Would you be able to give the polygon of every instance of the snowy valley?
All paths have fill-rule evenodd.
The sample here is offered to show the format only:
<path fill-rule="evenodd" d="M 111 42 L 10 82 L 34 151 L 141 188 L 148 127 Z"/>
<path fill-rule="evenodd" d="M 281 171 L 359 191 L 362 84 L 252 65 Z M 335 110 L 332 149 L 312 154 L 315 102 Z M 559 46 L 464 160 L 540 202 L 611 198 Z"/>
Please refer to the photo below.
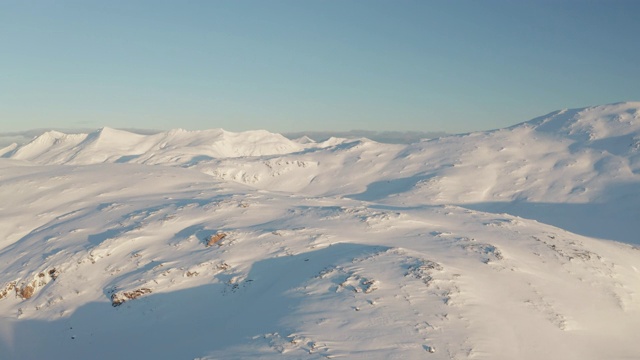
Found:
<path fill-rule="evenodd" d="M 508 128 L 430 139 L 406 145 L 378 143 L 367 139 L 292 140 L 264 131 L 233 133 L 219 129 L 203 131 L 173 130 L 147 136 L 109 128 L 86 134 L 45 133 L 24 144 L 14 144 L 0 150 L 0 357 L 10 359 L 230 359 L 261 358 L 316 359 L 640 359 L 636 338 L 640 323 L 640 103 L 632 102 L 558 111 Z"/>

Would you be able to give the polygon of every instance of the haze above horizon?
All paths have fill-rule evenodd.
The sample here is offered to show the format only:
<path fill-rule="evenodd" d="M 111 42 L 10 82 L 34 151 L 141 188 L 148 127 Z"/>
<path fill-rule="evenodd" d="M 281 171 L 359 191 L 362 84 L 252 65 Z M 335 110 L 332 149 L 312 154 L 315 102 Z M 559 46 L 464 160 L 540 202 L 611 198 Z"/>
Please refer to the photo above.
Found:
<path fill-rule="evenodd" d="M 222 128 L 232 131 L 262 129 L 277 132 L 372 130 L 377 131 L 440 131 L 455 133 L 506 127 L 558 109 L 638 100 L 640 51 L 635 45 L 640 23 L 635 20 L 640 4 L 634 1 L 548 1 L 526 2 L 502 1 L 270 1 L 195 1 L 187 3 L 172 1 L 67 1 L 4 1 L 0 15 L 0 41 L 3 45 L 0 79 L 0 133 L 40 128 L 95 128 L 100 127 L 166 129 L 174 128 L 197 129 Z"/>

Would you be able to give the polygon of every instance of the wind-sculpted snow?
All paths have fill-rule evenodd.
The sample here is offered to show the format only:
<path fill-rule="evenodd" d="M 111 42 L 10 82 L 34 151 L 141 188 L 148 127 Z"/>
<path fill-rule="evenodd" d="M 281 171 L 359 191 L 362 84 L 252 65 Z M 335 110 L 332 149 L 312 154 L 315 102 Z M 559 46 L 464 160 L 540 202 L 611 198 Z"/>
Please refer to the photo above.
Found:
<path fill-rule="evenodd" d="M 610 137 L 636 138 L 637 102 L 557 113 L 506 129 L 434 139 L 409 145 L 386 145 L 363 139 L 333 139 L 324 143 L 283 141 L 278 135 L 256 132 L 231 135 L 220 130 L 193 133 L 179 130 L 155 135 L 140 135 L 108 129 L 86 135 L 45 134 L 28 144 L 8 150 L 0 161 L 0 352 L 2 359 L 243 359 L 247 358 L 522 359 L 619 359 L 640 357 L 635 334 L 640 330 L 640 250 L 632 245 L 604 239 L 638 243 L 638 178 L 633 168 L 634 144 L 609 148 Z"/>

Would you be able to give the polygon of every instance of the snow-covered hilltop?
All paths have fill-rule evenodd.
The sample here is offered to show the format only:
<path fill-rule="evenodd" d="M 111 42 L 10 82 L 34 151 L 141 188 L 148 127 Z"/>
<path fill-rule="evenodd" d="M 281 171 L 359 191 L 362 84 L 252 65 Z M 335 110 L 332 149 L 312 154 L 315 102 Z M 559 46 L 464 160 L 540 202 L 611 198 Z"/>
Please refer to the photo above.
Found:
<path fill-rule="evenodd" d="M 305 137 L 294 142 L 280 135 L 262 131 L 233 133 L 222 130 L 192 131 L 176 130 L 150 135 L 143 135 L 107 128 L 88 134 L 65 134 L 51 130 L 20 146 L 14 144 L 0 151 L 1 157 L 45 165 L 61 164 L 82 165 L 105 163 L 128 163 L 191 167 L 218 178 L 244 183 L 260 189 L 319 195 L 344 195 L 369 200 L 389 200 L 403 194 L 402 201 L 414 199 L 423 204 L 426 197 L 429 203 L 468 203 L 522 199 L 540 202 L 550 201 L 576 203 L 596 201 L 611 181 L 622 183 L 633 180 L 640 171 L 640 102 L 630 102 L 580 109 L 558 111 L 545 116 L 504 129 L 426 140 L 406 146 L 377 143 L 367 139 L 330 139 L 318 144 Z"/>
<path fill-rule="evenodd" d="M 83 165 L 101 163 L 116 163 L 131 162 L 149 164 L 161 164 L 182 163 L 204 158 L 228 158 L 248 156 L 258 156 L 288 153 L 302 150 L 303 146 L 280 135 L 263 131 L 249 131 L 241 133 L 228 132 L 221 129 L 198 131 L 189 131 L 178 129 L 151 135 L 142 135 L 106 127 L 89 134 L 66 134 L 56 131 L 48 131 L 22 146 L 12 145 L 0 151 L 0 156 L 30 161 L 40 164 L 74 164 Z"/>
<path fill-rule="evenodd" d="M 265 131 L 234 133 L 218 130 L 190 132 L 179 129 L 147 136 L 106 128 L 90 134 L 66 134 L 50 131 L 23 145 L 12 145 L 0 151 L 0 353 L 8 359 L 131 358 L 186 359 L 299 358 L 567 359 L 638 358 L 640 354 L 635 340 L 640 324 L 640 250 L 632 244 L 640 244 L 640 102 L 560 111 L 504 129 L 445 137 L 406 145 L 381 144 L 367 139 L 332 139 L 319 143 L 304 138 L 293 141 Z"/>
<path fill-rule="evenodd" d="M 142 135 L 106 128 L 90 134 L 66 134 L 50 131 L 21 146 L 13 145 L 0 151 L 0 156 L 43 165 L 60 164 L 84 165 L 106 163 L 161 165 L 196 169 L 217 179 L 245 184 L 257 189 L 315 196 L 337 196 L 396 205 L 459 204 L 479 210 L 518 215 L 558 226 L 581 234 L 639 244 L 640 223 L 632 210 L 640 201 L 638 186 L 640 167 L 640 102 L 629 102 L 580 109 L 562 110 L 504 129 L 431 139 L 409 145 L 383 144 L 366 139 L 331 139 L 318 143 L 303 138 L 295 141 L 264 131 L 232 133 L 221 130 L 195 131 L 176 130 L 150 135 Z"/>

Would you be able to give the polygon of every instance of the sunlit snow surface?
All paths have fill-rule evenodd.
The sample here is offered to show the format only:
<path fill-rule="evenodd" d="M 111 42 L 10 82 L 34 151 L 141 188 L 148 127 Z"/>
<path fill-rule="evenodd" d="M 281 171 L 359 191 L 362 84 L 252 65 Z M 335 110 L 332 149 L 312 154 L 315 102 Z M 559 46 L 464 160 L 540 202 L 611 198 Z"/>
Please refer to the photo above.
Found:
<path fill-rule="evenodd" d="M 143 136 L 109 128 L 90 134 L 46 133 L 27 144 L 0 149 L 0 359 L 227 359 L 262 358 L 319 359 L 327 358 L 370 359 L 640 359 L 637 335 L 640 330 L 640 250 L 633 244 L 640 244 L 640 103 L 624 103 L 554 113 L 507 129 L 440 138 L 407 145 L 380 144 L 368 140 L 331 139 L 325 142 L 295 141 L 263 131 L 233 133 L 217 130 L 194 132 L 179 130 Z M 210 237 L 223 233 L 227 236 L 207 247 Z"/>

